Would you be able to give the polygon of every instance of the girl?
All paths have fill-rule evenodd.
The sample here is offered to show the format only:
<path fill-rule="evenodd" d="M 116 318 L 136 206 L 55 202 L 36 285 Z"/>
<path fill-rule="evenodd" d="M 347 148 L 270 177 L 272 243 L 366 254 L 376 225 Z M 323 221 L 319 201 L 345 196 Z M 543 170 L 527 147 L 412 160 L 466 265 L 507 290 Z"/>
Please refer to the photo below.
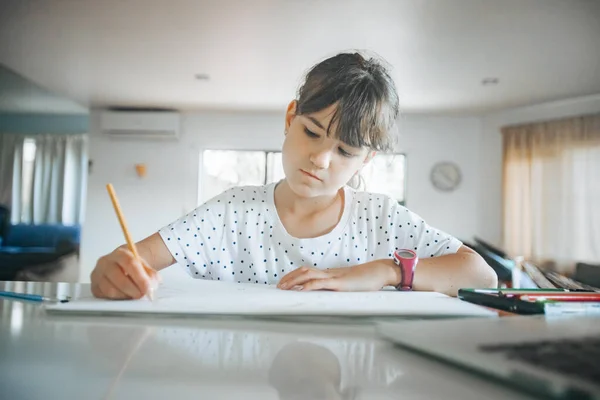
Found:
<path fill-rule="evenodd" d="M 286 114 L 282 155 L 285 180 L 260 187 L 237 187 L 226 191 L 137 244 L 141 258 L 151 272 L 147 272 L 124 245 L 100 259 L 90 277 L 94 296 L 113 299 L 138 298 L 144 296 L 157 276 L 156 272 L 175 263 L 182 265 L 193 278 L 272 284 L 284 290 L 374 291 L 390 285 L 456 295 L 459 287 L 496 287 L 497 276 L 479 255 L 451 236 L 426 224 L 421 218 L 388 197 L 354 190 L 347 185 L 377 153 L 393 148 L 392 129 L 398 116 L 398 97 L 395 86 L 388 72 L 380 61 L 354 53 L 342 53 L 316 64 L 308 73 L 296 99 L 289 104 Z M 414 274 L 394 262 L 395 251 L 404 249 L 414 251 L 420 260 Z"/>

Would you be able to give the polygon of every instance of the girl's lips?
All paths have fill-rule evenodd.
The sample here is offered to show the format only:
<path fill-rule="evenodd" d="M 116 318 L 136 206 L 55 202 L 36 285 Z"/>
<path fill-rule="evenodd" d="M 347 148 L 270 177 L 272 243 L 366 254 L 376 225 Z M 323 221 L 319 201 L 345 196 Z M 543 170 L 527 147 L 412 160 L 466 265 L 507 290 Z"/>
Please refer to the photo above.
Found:
<path fill-rule="evenodd" d="M 321 181 L 321 179 L 314 175 L 307 172 L 303 170 L 299 170 L 306 175 L 315 179 Z"/>

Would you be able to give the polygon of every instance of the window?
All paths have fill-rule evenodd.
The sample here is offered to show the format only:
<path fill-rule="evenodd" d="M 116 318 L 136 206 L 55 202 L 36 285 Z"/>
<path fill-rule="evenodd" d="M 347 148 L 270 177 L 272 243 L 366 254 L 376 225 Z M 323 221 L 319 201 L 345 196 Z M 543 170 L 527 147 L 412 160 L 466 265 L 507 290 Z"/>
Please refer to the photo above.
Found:
<path fill-rule="evenodd" d="M 404 205 L 406 201 L 406 156 L 403 154 L 379 154 L 365 166 L 361 174 L 365 181 L 366 186 L 365 191 L 385 194 L 397 200 L 400 204 Z"/>
<path fill-rule="evenodd" d="M 226 190 L 235 186 L 252 185 L 262 185 L 278 181 L 284 178 L 281 152 L 268 151 L 203 150 L 199 189 L 199 198 L 201 204 Z M 401 204 L 405 204 L 405 185 L 406 157 L 402 154 L 382 154 L 375 157 L 363 170 L 361 174 L 364 178 L 366 191 L 385 194 L 398 200 Z"/>
<path fill-rule="evenodd" d="M 28 221 L 30 214 L 28 210 L 31 208 L 33 185 L 34 166 L 35 162 L 36 146 L 34 139 L 26 138 L 23 145 L 22 170 L 21 197 L 21 209 L 20 221 L 23 222 L 29 223 L 32 221 Z"/>
<path fill-rule="evenodd" d="M 199 187 L 201 204 L 228 189 L 236 186 L 253 185 L 264 185 L 266 177 L 266 152 L 262 151 L 239 151 L 205 150 L 202 157 L 201 180 Z"/>

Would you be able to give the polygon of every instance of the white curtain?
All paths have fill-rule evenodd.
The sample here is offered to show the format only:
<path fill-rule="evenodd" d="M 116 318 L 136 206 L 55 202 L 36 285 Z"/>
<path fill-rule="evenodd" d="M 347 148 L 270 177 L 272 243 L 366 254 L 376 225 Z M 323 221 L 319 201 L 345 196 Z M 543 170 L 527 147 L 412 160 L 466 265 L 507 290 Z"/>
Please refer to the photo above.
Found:
<path fill-rule="evenodd" d="M 19 168 L 24 139 L 24 135 L 3 133 L 0 136 L 0 205 L 4 205 L 10 210 L 15 202 L 13 187 L 14 176 L 20 174 Z M 15 203 L 19 203 L 18 196 Z"/>
<path fill-rule="evenodd" d="M 504 205 L 503 232 L 505 249 L 512 255 L 520 255 L 537 262 L 553 261 L 559 270 L 565 271 L 571 269 L 576 261 L 598 263 L 600 259 L 600 114 L 547 122 L 503 128 L 504 160 Z"/>
<path fill-rule="evenodd" d="M 30 208 L 21 211 L 21 219 L 35 224 L 50 223 L 56 223 L 66 225 L 75 225 L 83 223 L 85 211 L 85 196 L 87 188 L 87 166 L 88 160 L 86 135 L 51 135 L 35 135 L 36 148 L 31 191 L 31 199 Z"/>

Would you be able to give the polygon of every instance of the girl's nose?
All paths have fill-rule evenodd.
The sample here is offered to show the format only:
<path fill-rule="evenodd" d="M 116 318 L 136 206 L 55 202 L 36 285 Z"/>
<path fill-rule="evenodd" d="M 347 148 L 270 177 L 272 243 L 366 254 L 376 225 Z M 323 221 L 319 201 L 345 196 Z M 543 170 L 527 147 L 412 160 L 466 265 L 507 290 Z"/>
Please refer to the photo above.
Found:
<path fill-rule="evenodd" d="M 319 149 L 311 154 L 310 160 L 317 168 L 322 169 L 326 169 L 329 167 L 331 159 L 331 149 Z"/>

